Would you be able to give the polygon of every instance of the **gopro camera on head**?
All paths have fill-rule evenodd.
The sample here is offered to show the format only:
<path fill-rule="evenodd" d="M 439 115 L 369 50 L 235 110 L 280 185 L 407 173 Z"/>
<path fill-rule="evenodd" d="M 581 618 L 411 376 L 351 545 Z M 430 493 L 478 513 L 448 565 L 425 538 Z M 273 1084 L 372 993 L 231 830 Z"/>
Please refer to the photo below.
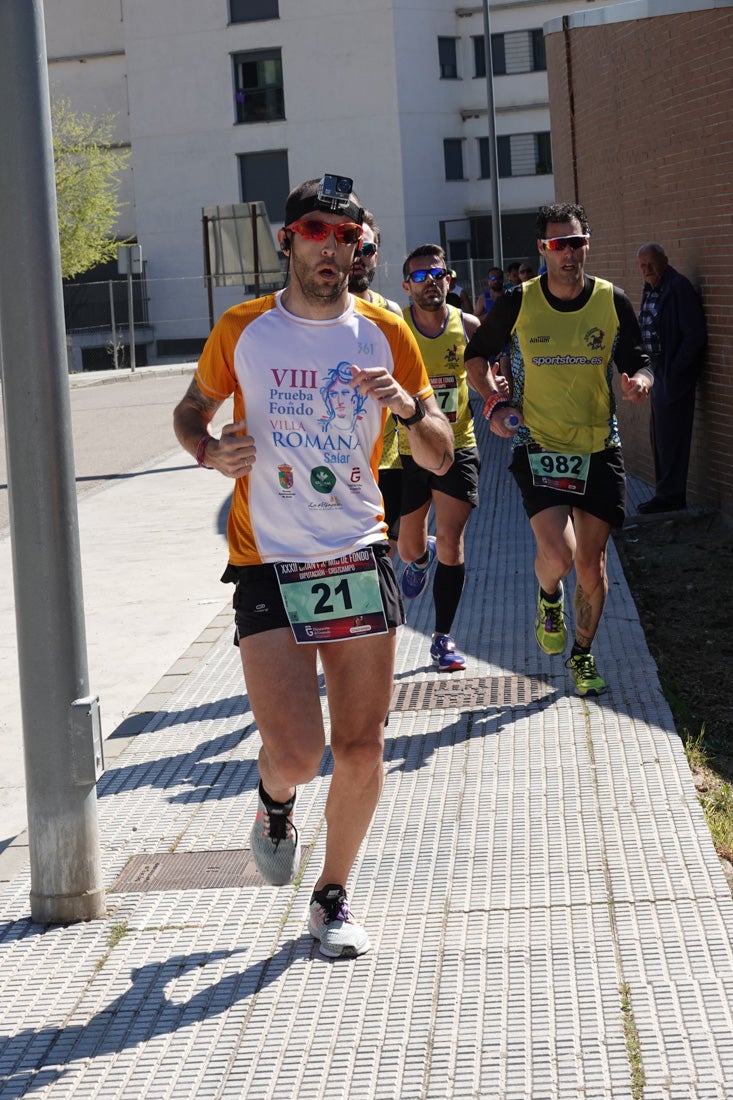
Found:
<path fill-rule="evenodd" d="M 288 196 L 285 208 L 285 224 L 289 225 L 316 211 L 325 211 L 337 214 L 360 225 L 364 224 L 364 209 L 352 198 L 353 190 L 353 180 L 348 177 L 331 174 L 325 174 L 318 182 L 309 181 Z"/>
<path fill-rule="evenodd" d="M 317 194 L 318 203 L 321 208 L 336 212 L 343 212 L 350 206 L 350 197 L 353 187 L 353 182 L 351 178 L 328 174 L 324 174 L 318 185 Z"/>

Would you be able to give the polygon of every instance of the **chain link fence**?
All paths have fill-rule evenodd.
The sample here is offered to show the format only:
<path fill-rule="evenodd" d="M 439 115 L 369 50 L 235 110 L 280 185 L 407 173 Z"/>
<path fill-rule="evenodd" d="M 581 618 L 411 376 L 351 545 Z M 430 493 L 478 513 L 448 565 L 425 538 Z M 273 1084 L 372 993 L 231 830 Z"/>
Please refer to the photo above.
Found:
<path fill-rule="evenodd" d="M 131 278 L 120 277 L 64 284 L 63 290 L 69 371 L 125 369 L 130 366 L 130 338 L 134 339 L 136 366 L 167 362 L 196 361 L 214 321 L 226 308 L 252 296 L 254 289 L 242 286 L 215 290 L 204 275 L 151 279 L 144 274 Z M 456 274 L 458 285 L 465 289 L 473 306 L 486 286 L 486 275 L 493 262 L 490 257 L 447 261 Z M 401 280 L 401 272 L 395 272 L 395 264 L 379 268 L 373 286 L 405 306 L 408 300 L 401 286 L 395 288 L 395 277 Z M 130 301 L 132 305 L 132 326 L 130 322 Z M 529 261 L 517 257 L 525 266 Z"/>

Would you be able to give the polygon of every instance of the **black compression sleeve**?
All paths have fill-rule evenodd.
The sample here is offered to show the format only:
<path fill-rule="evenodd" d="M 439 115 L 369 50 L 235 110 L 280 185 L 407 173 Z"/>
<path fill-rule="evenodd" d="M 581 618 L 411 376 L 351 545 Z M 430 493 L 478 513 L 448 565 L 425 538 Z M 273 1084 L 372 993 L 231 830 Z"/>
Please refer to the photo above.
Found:
<path fill-rule="evenodd" d="M 644 349 L 643 340 L 638 320 L 632 304 L 621 288 L 613 287 L 614 304 L 619 322 L 619 333 L 614 354 L 614 359 L 619 373 L 626 372 L 630 377 L 642 368 L 650 369 L 650 361 Z"/>

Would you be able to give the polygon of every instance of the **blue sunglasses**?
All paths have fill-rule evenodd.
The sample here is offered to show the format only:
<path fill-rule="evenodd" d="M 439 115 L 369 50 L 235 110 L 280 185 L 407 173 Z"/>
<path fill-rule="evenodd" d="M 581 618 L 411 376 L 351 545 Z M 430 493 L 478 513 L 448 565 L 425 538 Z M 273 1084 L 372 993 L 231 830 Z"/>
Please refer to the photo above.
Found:
<path fill-rule="evenodd" d="M 408 280 L 417 283 L 422 283 L 429 277 L 434 281 L 438 281 L 448 276 L 450 271 L 442 266 L 428 269 L 419 269 L 412 272 L 408 275 Z"/>

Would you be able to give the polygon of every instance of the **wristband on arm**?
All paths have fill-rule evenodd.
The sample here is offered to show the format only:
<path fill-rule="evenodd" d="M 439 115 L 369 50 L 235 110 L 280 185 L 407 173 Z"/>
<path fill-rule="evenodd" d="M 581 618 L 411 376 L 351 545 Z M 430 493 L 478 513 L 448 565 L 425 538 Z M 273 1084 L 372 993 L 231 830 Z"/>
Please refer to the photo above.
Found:
<path fill-rule="evenodd" d="M 511 403 L 507 398 L 503 397 L 501 393 L 495 393 L 488 397 L 485 402 L 483 410 L 483 416 L 489 422 L 495 410 L 500 407 L 510 407 Z"/>
<path fill-rule="evenodd" d="M 196 454 L 196 461 L 198 466 L 207 469 L 213 469 L 213 467 L 206 464 L 205 461 L 205 454 L 207 446 L 213 437 L 207 433 L 201 437 L 198 444 Z"/>

